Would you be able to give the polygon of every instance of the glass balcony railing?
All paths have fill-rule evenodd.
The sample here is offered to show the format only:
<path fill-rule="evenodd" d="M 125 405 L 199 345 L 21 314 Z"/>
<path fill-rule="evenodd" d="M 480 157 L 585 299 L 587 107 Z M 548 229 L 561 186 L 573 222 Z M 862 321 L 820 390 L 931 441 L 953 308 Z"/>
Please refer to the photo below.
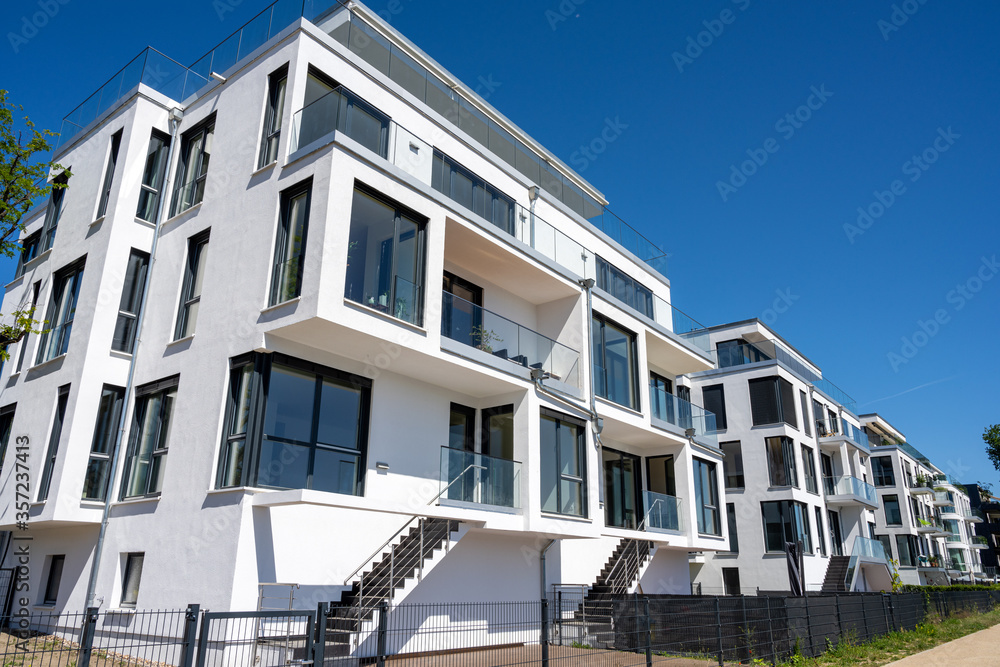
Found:
<path fill-rule="evenodd" d="M 443 498 L 454 501 L 516 509 L 520 509 L 520 481 L 521 463 L 513 461 L 444 446 L 441 448 L 440 477 Z"/>
<path fill-rule="evenodd" d="M 959 514 L 954 505 L 945 505 L 940 507 L 940 511 L 942 515 L 945 514 Z"/>
<path fill-rule="evenodd" d="M 986 536 L 980 535 L 972 536 L 970 543 L 974 546 L 988 547 L 989 543 Z"/>
<path fill-rule="evenodd" d="M 552 378 L 578 388 L 580 355 L 576 350 L 448 292 L 443 292 L 442 319 L 442 335 L 497 357 L 525 367 L 544 371 Z"/>
<path fill-rule="evenodd" d="M 819 378 L 817 374 L 802 363 L 789 351 L 776 341 L 770 340 L 749 343 L 733 344 L 718 347 L 715 353 L 718 368 L 724 368 L 749 364 L 772 360 L 776 360 L 807 380 L 812 381 Z"/>
<path fill-rule="evenodd" d="M 968 521 L 979 523 L 980 522 L 985 521 L 985 516 L 982 510 L 974 508 L 963 512 L 963 518 Z"/>
<path fill-rule="evenodd" d="M 812 381 L 813 386 L 840 405 L 852 412 L 856 412 L 856 401 L 848 394 L 826 378 L 821 378 Z"/>
<path fill-rule="evenodd" d="M 878 504 L 877 493 L 874 486 L 852 476 L 839 476 L 831 477 L 827 476 L 823 478 L 826 495 L 831 496 L 854 496 L 872 503 Z"/>
<path fill-rule="evenodd" d="M 919 528 L 925 528 L 932 529 L 937 532 L 943 532 L 944 529 L 941 523 L 937 518 L 931 517 L 927 518 L 918 518 Z"/>
<path fill-rule="evenodd" d="M 681 526 L 680 500 L 676 497 L 644 490 L 643 494 L 644 512 L 644 528 L 649 531 L 679 531 Z"/>
<path fill-rule="evenodd" d="M 380 157 L 387 158 L 388 154 L 389 118 L 346 88 L 341 85 L 293 114 L 292 119 L 292 136 L 290 149 L 291 153 L 335 131 L 349 137 Z"/>
<path fill-rule="evenodd" d="M 852 550 L 852 557 L 862 557 L 875 558 L 883 560 L 888 560 L 882 541 L 858 536 L 855 539 Z"/>
<path fill-rule="evenodd" d="M 715 414 L 701 407 L 666 392 L 663 388 L 650 384 L 650 399 L 652 406 L 653 419 L 668 423 L 684 430 L 693 429 L 694 438 L 712 447 L 718 447 L 718 438 Z"/>
<path fill-rule="evenodd" d="M 863 449 L 868 449 L 868 441 L 867 434 L 860 428 L 852 424 L 845 419 L 841 417 L 842 432 L 846 437 L 859 447 Z"/>
<path fill-rule="evenodd" d="M 959 543 L 963 541 L 961 535 L 952 533 L 946 537 L 947 542 L 952 543 Z"/>

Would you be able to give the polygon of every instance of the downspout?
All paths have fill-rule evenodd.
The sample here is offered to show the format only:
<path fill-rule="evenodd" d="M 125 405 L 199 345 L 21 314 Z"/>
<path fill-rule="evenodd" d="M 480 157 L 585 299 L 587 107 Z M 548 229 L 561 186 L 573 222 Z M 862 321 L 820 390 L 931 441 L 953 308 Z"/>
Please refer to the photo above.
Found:
<path fill-rule="evenodd" d="M 556 540 L 552 539 L 540 552 L 540 566 L 541 588 L 541 598 L 544 599 L 547 597 L 546 566 L 546 552 L 555 544 Z"/>
<path fill-rule="evenodd" d="M 135 365 L 141 343 L 141 336 L 149 291 L 151 275 L 155 262 L 163 209 L 172 180 L 170 174 L 177 143 L 177 131 L 184 113 L 175 107 L 170 112 L 170 133 L 171 141 L 166 164 L 166 170 L 157 207 L 155 224 L 149 262 L 144 279 L 144 289 L 137 314 L 135 337 L 132 355 L 129 365 L 123 405 L 113 448 L 113 456 L 111 462 L 111 473 L 107 487 L 106 496 L 98 538 L 95 547 L 90 573 L 86 598 L 88 607 L 101 606 L 94 603 L 99 567 L 109 520 L 112 498 L 117 482 L 117 471 L 120 463 L 122 446 L 131 395 L 133 390 Z"/>
<path fill-rule="evenodd" d="M 603 430 L 603 420 L 596 413 L 596 397 L 594 373 L 593 346 L 593 341 L 589 339 L 592 334 L 593 308 L 592 291 L 596 281 L 592 278 L 584 278 L 579 283 L 586 292 L 587 296 L 587 310 L 586 329 L 587 333 L 584 338 L 589 342 L 588 347 L 591 357 L 591 363 L 588 374 L 589 382 L 590 410 L 593 416 L 592 425 L 592 430 L 598 450 L 603 450 L 603 443 L 601 439 L 601 434 Z M 605 498 L 604 475 L 598 475 L 599 504 L 603 509 Z"/>

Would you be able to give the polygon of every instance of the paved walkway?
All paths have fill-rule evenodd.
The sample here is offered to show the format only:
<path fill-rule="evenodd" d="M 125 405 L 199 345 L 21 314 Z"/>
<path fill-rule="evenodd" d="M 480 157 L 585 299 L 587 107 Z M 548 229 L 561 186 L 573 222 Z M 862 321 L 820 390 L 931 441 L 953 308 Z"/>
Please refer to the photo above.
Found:
<path fill-rule="evenodd" d="M 938 646 L 928 650 L 888 664 L 884 667 L 931 667 L 961 665 L 984 666 L 1000 666 L 1000 625 L 998 625 Z"/>

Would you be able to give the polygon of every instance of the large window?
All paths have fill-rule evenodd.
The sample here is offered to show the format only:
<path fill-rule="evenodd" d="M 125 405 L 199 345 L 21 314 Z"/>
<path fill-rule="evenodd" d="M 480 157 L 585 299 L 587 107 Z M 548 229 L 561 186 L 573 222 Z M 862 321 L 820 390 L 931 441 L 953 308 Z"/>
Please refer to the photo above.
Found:
<path fill-rule="evenodd" d="M 308 226 L 311 184 L 311 179 L 281 193 L 280 218 L 277 231 L 270 298 L 269 303 L 273 305 L 295 298 L 301 295 Z"/>
<path fill-rule="evenodd" d="M 794 388 L 786 379 L 775 377 L 749 379 L 749 390 L 753 425 L 757 426 L 784 423 L 797 428 L 796 408 L 794 398 Z"/>
<path fill-rule="evenodd" d="M 176 186 L 173 197 L 171 215 L 176 215 L 201 202 L 203 198 L 212 148 L 215 119 L 214 115 L 184 134 L 181 140 L 181 153 L 177 171 Z"/>
<path fill-rule="evenodd" d="M 112 341 L 112 349 L 123 352 L 133 353 L 139 311 L 144 292 L 149 258 L 149 254 L 133 249 L 130 254 L 128 261 L 118 315 Z"/>
<path fill-rule="evenodd" d="M 154 129 L 148 146 L 136 215 L 137 218 L 148 222 L 155 222 L 159 207 L 169 151 L 170 137 Z"/>
<path fill-rule="evenodd" d="M 346 298 L 419 326 L 422 322 L 425 238 L 426 219 L 400 205 L 383 198 L 366 189 L 356 188 L 353 197 L 345 294 Z"/>
<path fill-rule="evenodd" d="M 463 167 L 453 160 L 439 151 L 435 151 L 433 164 L 432 187 L 454 201 L 468 209 L 510 235 L 515 235 L 515 206 L 513 200 Z"/>
<path fill-rule="evenodd" d="M 802 453 L 804 472 L 806 490 L 813 493 L 818 493 L 818 483 L 814 453 L 813 449 L 803 445 L 801 449 Z"/>
<path fill-rule="evenodd" d="M 902 525 L 902 519 L 897 495 L 883 495 L 882 502 L 885 514 L 886 525 Z"/>
<path fill-rule="evenodd" d="M 67 353 L 73 325 L 84 267 L 82 258 L 54 275 L 54 285 L 46 319 L 48 328 L 41 336 L 36 359 L 36 365 Z"/>
<path fill-rule="evenodd" d="M 783 436 L 766 438 L 766 447 L 771 486 L 792 486 L 798 488 L 798 482 L 795 449 L 795 443 L 790 438 Z"/>
<path fill-rule="evenodd" d="M 812 545 L 807 506 L 800 502 L 784 500 L 786 501 L 770 501 L 761 503 L 766 551 L 771 552 L 783 552 L 785 548 L 785 542 L 803 541 L 803 551 L 812 551 Z"/>
<path fill-rule="evenodd" d="M 546 512 L 576 516 L 587 516 L 585 422 L 559 413 L 543 409 L 540 422 L 541 458 L 540 466 L 542 510 Z"/>
<path fill-rule="evenodd" d="M 879 487 L 894 486 L 895 482 L 892 458 L 887 456 L 882 456 L 878 457 L 871 457 L 870 459 L 874 480 L 875 486 Z"/>
<path fill-rule="evenodd" d="M 175 341 L 194 334 L 203 286 L 207 260 L 207 248 L 209 240 L 209 229 L 189 238 L 187 259 L 185 264 L 180 303 L 174 335 Z"/>
<path fill-rule="evenodd" d="M 920 554 L 919 545 L 916 536 L 908 535 L 895 535 L 898 557 L 899 566 L 916 566 Z M 891 558 L 891 553 L 887 550 L 887 555 Z"/>
<path fill-rule="evenodd" d="M 738 522 L 734 503 L 726 503 L 727 513 L 728 528 L 729 538 L 729 552 L 734 553 L 739 553 L 738 528 Z"/>
<path fill-rule="evenodd" d="M 727 426 L 726 410 L 724 388 L 722 384 L 707 386 L 702 389 L 703 395 L 703 407 L 715 416 L 715 430 L 726 430 Z"/>
<path fill-rule="evenodd" d="M 59 222 L 61 217 L 64 197 L 68 183 L 68 176 L 64 173 L 54 179 L 46 212 L 44 225 L 42 232 L 42 244 L 41 249 L 43 252 L 53 247 L 54 240 Z"/>
<path fill-rule="evenodd" d="M 66 385 L 59 388 L 58 392 L 55 415 L 49 437 L 49 443 L 39 487 L 38 498 L 39 502 L 46 500 L 49 493 L 59 449 L 59 443 L 66 413 L 70 385 Z"/>
<path fill-rule="evenodd" d="M 136 606 L 144 561 L 144 553 L 130 553 L 125 555 L 125 561 L 123 570 L 122 589 L 122 594 L 120 603 L 120 607 L 133 608 Z"/>
<path fill-rule="evenodd" d="M 101 396 L 92 444 L 92 448 L 84 480 L 82 498 L 88 500 L 105 501 L 110 474 L 110 463 L 115 443 L 115 438 L 122 412 L 125 392 L 123 388 L 104 384 Z"/>
<path fill-rule="evenodd" d="M 258 167 L 259 169 L 276 161 L 282 125 L 282 115 L 286 91 L 288 66 L 286 65 L 270 75 L 268 81 L 267 104 L 265 115 Z"/>
<path fill-rule="evenodd" d="M 595 393 L 606 399 L 632 409 L 638 409 L 638 401 L 635 334 L 624 329 L 595 313 L 592 322 L 592 352 Z"/>
<path fill-rule="evenodd" d="M 745 487 L 745 481 L 741 445 L 740 441 L 722 442 L 720 446 L 724 454 L 724 473 L 725 487 L 728 489 L 741 489 Z"/>
<path fill-rule="evenodd" d="M 158 495 L 161 491 L 169 439 L 173 406 L 176 398 L 179 375 L 168 379 L 140 387 L 136 391 L 136 406 L 134 412 L 128 452 L 125 463 L 121 496 L 124 499 Z"/>
<path fill-rule="evenodd" d="M 654 318 L 653 301 L 653 296 L 651 291 L 626 273 L 608 262 L 598 255 L 596 261 L 596 286 L 623 303 L 652 319 Z"/>
<path fill-rule="evenodd" d="M 218 487 L 255 486 L 271 488 L 307 489 L 362 496 L 366 458 L 371 382 L 365 379 L 322 366 L 280 355 L 251 354 L 232 360 L 230 385 L 218 478 Z"/>
<path fill-rule="evenodd" d="M 120 130 L 112 136 L 110 148 L 97 214 L 97 218 L 99 219 L 105 216 L 110 197 L 119 151 L 123 131 Z"/>
<path fill-rule="evenodd" d="M 721 528 L 719 518 L 719 505 L 716 464 L 695 458 L 692 461 L 694 479 L 698 532 L 704 534 L 721 535 Z"/>

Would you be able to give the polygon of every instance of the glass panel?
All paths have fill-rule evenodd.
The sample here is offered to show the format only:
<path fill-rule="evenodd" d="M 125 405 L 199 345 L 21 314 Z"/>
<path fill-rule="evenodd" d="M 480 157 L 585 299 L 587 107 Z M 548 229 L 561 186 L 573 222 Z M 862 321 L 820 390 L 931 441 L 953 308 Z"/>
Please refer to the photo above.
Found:
<path fill-rule="evenodd" d="M 314 471 L 312 479 L 312 488 L 316 490 L 352 495 L 356 493 L 356 484 L 358 476 L 358 467 L 359 459 L 358 455 L 338 452 L 317 447 L 315 458 Z"/>
<path fill-rule="evenodd" d="M 310 454 L 310 447 L 276 442 L 271 440 L 264 440 L 261 447 L 261 453 L 258 471 L 258 485 L 265 487 L 271 487 L 295 489 L 307 489 L 307 483 Z"/>
<path fill-rule="evenodd" d="M 229 441 L 225 443 L 226 451 L 223 463 L 222 483 L 222 487 L 242 485 L 244 482 L 243 471 L 245 448 L 246 441 L 242 439 Z"/>
<path fill-rule="evenodd" d="M 559 512 L 557 485 L 559 478 L 559 472 L 557 460 L 557 445 L 558 429 L 556 420 L 550 417 L 543 416 L 540 421 L 540 467 L 542 510 L 555 513 Z"/>
<path fill-rule="evenodd" d="M 385 126 L 383 119 L 371 113 L 358 104 L 352 104 L 349 108 L 349 125 L 348 136 L 378 155 L 383 155 L 383 133 Z"/>
<path fill-rule="evenodd" d="M 583 516 L 583 500 L 582 483 L 578 481 L 562 479 L 560 482 L 561 505 L 560 512 L 564 514 L 579 516 Z"/>
<path fill-rule="evenodd" d="M 389 74 L 390 78 L 416 97 L 421 102 L 425 101 L 426 89 L 426 70 L 407 55 L 396 48 L 392 48 L 390 58 L 390 69 Z"/>
<path fill-rule="evenodd" d="M 290 368 L 274 364 L 271 371 L 264 430 L 265 435 L 309 443 L 312 439 L 312 423 L 316 384 L 315 376 Z"/>
<path fill-rule="evenodd" d="M 393 246 L 395 231 L 395 213 L 392 208 L 359 191 L 354 192 L 349 249 L 349 259 L 345 295 L 349 299 L 388 312 L 390 295 Z"/>
<path fill-rule="evenodd" d="M 252 364 L 247 364 L 237 371 L 239 374 L 234 399 L 234 407 L 230 421 L 228 435 L 246 434 L 249 421 L 252 380 L 254 370 Z"/>
<path fill-rule="evenodd" d="M 132 497 L 144 495 L 148 492 L 148 483 L 153 451 L 157 448 L 160 416 L 164 395 L 161 393 L 150 396 L 145 400 L 134 453 L 130 478 L 125 497 Z"/>
<path fill-rule="evenodd" d="M 561 473 L 564 475 L 569 475 L 578 477 L 582 476 L 582 464 L 580 457 L 582 453 L 579 446 L 578 428 L 574 425 L 563 422 L 559 426 L 559 455 L 561 467 Z"/>
<path fill-rule="evenodd" d="M 123 587 L 122 599 L 121 604 L 124 606 L 135 606 L 140 583 L 144 559 L 144 554 L 130 554 L 127 558 Z"/>
<path fill-rule="evenodd" d="M 359 449 L 359 419 L 361 412 L 361 391 L 324 379 L 322 387 L 319 413 L 318 442 L 348 449 Z"/>
<path fill-rule="evenodd" d="M 82 498 L 90 500 L 104 500 L 108 481 L 109 461 L 106 459 L 91 459 L 88 463 L 83 488 Z"/>

